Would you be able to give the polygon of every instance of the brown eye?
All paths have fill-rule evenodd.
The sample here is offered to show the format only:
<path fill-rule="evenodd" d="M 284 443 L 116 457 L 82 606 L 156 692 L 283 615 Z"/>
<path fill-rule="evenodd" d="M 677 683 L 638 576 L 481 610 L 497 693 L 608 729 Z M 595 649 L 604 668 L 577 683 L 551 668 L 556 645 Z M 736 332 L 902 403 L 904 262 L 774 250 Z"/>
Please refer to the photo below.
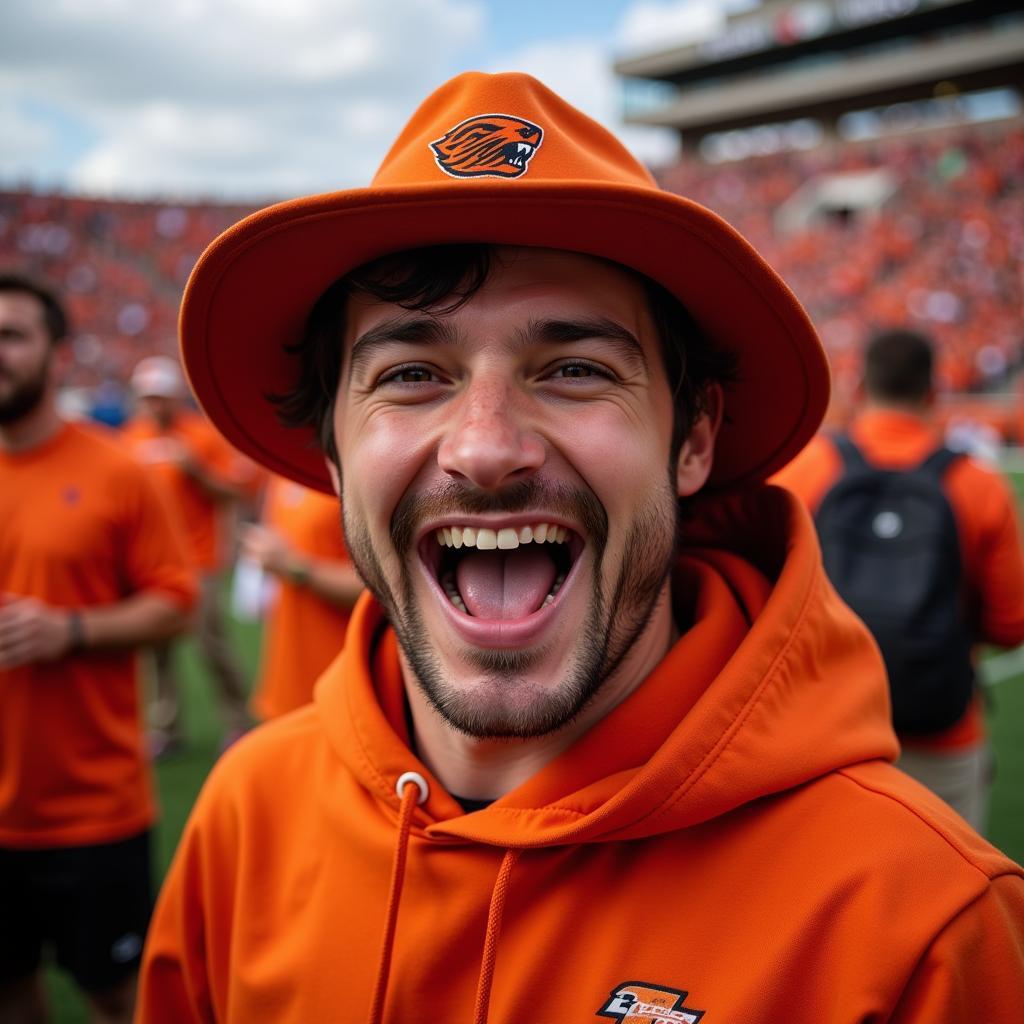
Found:
<path fill-rule="evenodd" d="M 427 383 L 436 378 L 429 368 L 422 366 L 413 365 L 397 368 L 380 379 L 379 384 L 412 384 Z"/>
<path fill-rule="evenodd" d="M 417 383 L 429 381 L 432 375 L 427 370 L 420 368 L 409 368 L 401 371 L 393 378 L 403 383 Z"/>
<path fill-rule="evenodd" d="M 583 378 L 590 377 L 595 375 L 595 371 L 591 366 L 584 364 L 569 364 L 560 367 L 558 372 L 564 377 L 569 378 Z"/>

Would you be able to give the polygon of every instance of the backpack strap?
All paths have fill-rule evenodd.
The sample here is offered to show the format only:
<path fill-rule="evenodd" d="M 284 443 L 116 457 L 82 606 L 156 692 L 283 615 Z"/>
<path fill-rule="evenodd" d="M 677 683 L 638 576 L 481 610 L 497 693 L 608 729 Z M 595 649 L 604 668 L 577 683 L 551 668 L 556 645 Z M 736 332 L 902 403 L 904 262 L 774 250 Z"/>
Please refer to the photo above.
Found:
<path fill-rule="evenodd" d="M 837 432 L 832 435 L 832 439 L 842 459 L 846 473 L 857 471 L 869 470 L 871 467 L 858 447 L 846 433 Z"/>
<path fill-rule="evenodd" d="M 964 453 L 959 451 L 955 451 L 944 445 L 938 448 L 925 458 L 918 466 L 915 471 L 937 481 L 941 480 L 946 471 L 952 463 L 962 457 Z"/>
<path fill-rule="evenodd" d="M 952 463 L 962 457 L 964 453 L 942 445 L 929 454 L 913 471 L 936 481 L 940 480 Z M 847 433 L 837 432 L 830 436 L 841 457 L 847 473 L 860 470 L 869 470 L 873 468 Z"/>

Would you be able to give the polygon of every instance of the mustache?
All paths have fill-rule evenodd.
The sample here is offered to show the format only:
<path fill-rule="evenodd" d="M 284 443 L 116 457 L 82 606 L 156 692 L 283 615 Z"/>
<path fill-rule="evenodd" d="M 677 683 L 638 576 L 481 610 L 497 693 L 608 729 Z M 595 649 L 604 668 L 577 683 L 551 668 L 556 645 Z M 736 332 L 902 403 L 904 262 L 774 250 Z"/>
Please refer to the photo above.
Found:
<path fill-rule="evenodd" d="M 514 482 L 499 491 L 487 491 L 451 479 L 425 493 L 406 493 L 397 504 L 390 523 L 390 535 L 396 551 L 404 557 L 411 549 L 420 525 L 425 521 L 456 514 L 515 513 L 538 509 L 555 513 L 579 524 L 600 552 L 607 541 L 608 521 L 604 508 L 590 490 L 561 483 L 551 483 L 536 479 Z"/>

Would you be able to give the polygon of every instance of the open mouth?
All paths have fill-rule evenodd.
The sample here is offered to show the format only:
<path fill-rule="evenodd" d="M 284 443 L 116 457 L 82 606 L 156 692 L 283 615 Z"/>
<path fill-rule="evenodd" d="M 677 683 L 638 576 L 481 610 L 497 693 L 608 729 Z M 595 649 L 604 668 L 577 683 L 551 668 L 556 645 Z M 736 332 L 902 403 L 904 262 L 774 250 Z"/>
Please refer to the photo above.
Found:
<path fill-rule="evenodd" d="M 495 528 L 478 526 L 446 525 L 431 532 L 421 541 L 421 554 L 449 603 L 462 614 L 480 619 L 510 621 L 521 620 L 554 603 L 583 549 L 583 541 L 572 529 L 550 522 L 538 521 L 533 523 Z"/>

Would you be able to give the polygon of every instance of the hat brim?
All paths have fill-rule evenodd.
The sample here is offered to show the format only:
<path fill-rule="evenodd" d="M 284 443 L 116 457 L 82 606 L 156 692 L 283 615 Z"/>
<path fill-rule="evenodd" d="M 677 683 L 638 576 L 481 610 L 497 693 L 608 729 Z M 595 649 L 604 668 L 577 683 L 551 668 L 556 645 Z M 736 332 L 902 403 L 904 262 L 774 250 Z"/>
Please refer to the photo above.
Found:
<path fill-rule="evenodd" d="M 353 190 L 290 201 L 258 211 L 213 241 L 196 265 L 185 292 L 180 323 L 184 364 L 195 395 L 208 416 L 235 447 L 276 473 L 323 492 L 332 487 L 312 430 L 282 427 L 267 396 L 287 391 L 298 378 L 298 357 L 285 348 L 301 338 L 311 307 L 330 284 L 357 266 L 384 254 L 429 245 L 472 242 L 569 250 L 614 260 L 654 279 L 679 298 L 711 340 L 738 356 L 738 379 L 727 388 L 726 410 L 708 486 L 717 489 L 765 478 L 788 462 L 817 431 L 829 399 L 829 371 L 820 343 L 803 307 L 753 248 L 721 218 L 690 200 L 645 187 L 536 182 L 478 183 L 456 190 L 449 184 Z"/>

